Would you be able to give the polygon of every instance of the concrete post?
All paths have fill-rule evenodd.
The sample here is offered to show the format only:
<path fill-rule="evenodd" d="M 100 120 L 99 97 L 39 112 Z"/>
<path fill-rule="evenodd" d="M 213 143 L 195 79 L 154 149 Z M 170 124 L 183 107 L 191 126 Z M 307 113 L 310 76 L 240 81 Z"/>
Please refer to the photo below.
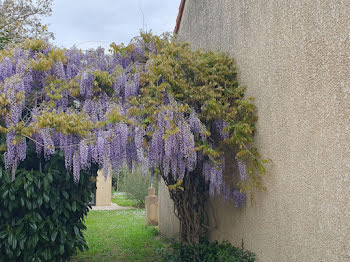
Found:
<path fill-rule="evenodd" d="M 151 226 L 157 226 L 158 224 L 158 198 L 155 194 L 155 188 L 151 187 L 148 190 L 148 195 L 145 199 L 146 220 L 146 225 Z"/>

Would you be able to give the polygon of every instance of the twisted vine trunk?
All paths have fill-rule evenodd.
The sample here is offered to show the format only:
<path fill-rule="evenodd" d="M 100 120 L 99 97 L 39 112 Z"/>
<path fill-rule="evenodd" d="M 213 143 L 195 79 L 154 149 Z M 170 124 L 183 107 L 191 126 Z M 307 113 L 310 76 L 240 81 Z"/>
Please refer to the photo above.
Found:
<path fill-rule="evenodd" d="M 201 170 L 195 170 L 185 175 L 182 186 L 184 191 L 178 189 L 170 190 L 170 197 L 174 203 L 174 212 L 180 223 L 180 227 L 179 238 L 181 242 L 190 243 L 194 243 L 196 244 L 206 237 L 208 226 L 208 215 L 205 209 L 205 204 L 208 197 L 208 184 L 203 178 Z M 162 176 L 167 186 L 176 184 L 177 181 L 169 177 Z"/>

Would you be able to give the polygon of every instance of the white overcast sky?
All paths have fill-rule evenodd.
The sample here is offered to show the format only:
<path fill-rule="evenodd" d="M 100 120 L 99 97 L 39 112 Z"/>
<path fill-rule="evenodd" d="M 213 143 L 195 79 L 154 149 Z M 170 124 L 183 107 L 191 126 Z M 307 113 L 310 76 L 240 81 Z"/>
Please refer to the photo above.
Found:
<path fill-rule="evenodd" d="M 128 43 L 133 37 L 138 35 L 140 29 L 152 30 L 156 35 L 168 31 L 173 32 L 175 26 L 180 0 L 79 0 L 54 0 L 52 16 L 44 20 L 49 26 L 49 30 L 54 33 L 56 38 L 53 42 L 60 47 L 69 47 L 76 45 L 82 49 L 94 48 L 98 46 L 108 47 L 110 43 L 114 42 L 118 43 Z"/>

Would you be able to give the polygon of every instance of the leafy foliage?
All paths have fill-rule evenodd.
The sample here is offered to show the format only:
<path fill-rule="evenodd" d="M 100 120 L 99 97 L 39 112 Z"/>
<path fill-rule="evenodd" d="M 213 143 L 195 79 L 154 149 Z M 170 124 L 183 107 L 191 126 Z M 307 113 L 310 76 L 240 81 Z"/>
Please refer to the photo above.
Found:
<path fill-rule="evenodd" d="M 145 198 L 148 194 L 148 189 L 151 185 L 152 184 L 157 188 L 157 181 L 156 183 L 152 183 L 152 180 L 150 176 L 144 175 L 142 173 L 140 169 L 137 169 L 133 172 L 129 172 L 126 170 L 121 185 L 120 183 L 119 191 L 121 192 L 125 192 L 127 197 L 131 199 L 137 200 L 138 204 L 138 206 L 144 206 L 145 202 Z"/>
<path fill-rule="evenodd" d="M 226 159 L 229 164 L 233 161 L 238 165 L 248 165 L 248 169 L 240 168 L 241 181 L 236 180 L 241 190 L 245 192 L 250 192 L 254 189 L 264 189 L 261 175 L 266 173 L 264 165 L 268 160 L 261 159 L 257 149 L 251 146 L 256 128 L 255 124 L 257 120 L 256 109 L 252 98 L 244 99 L 244 92 L 246 88 L 238 85 L 236 66 L 233 59 L 223 53 L 193 51 L 188 44 L 184 44 L 173 41 L 162 41 L 161 53 L 150 54 L 150 63 L 142 79 L 144 86 L 141 90 L 141 94 L 136 104 L 142 110 L 136 111 L 151 123 L 159 123 L 160 114 L 165 110 L 174 110 L 190 119 L 190 126 L 193 133 L 198 135 L 195 139 L 196 146 L 193 150 L 198 151 L 202 170 L 211 187 L 210 192 L 214 193 L 214 189 L 227 197 L 232 197 L 233 192 L 225 186 L 223 176 L 221 172 L 225 170 L 225 152 L 234 152 L 233 159 Z M 170 128 L 165 129 L 163 137 L 168 140 L 180 132 L 180 120 L 175 118 L 170 121 Z M 177 109 L 172 103 L 168 103 L 169 98 L 173 98 L 178 104 Z"/>
<path fill-rule="evenodd" d="M 91 200 L 91 194 L 95 186 L 91 179 L 91 174 L 84 174 L 78 185 L 73 182 L 72 175 L 64 170 L 64 159 L 56 154 L 44 167 L 42 172 L 35 170 L 29 171 L 25 169 L 33 165 L 30 161 L 25 161 L 17 171 L 17 179 L 11 183 L 11 175 L 0 167 L 0 256 L 3 262 L 10 261 L 66 261 L 75 254 L 77 249 L 84 250 L 88 248 L 82 232 L 86 228 L 83 222 L 88 210 L 88 204 Z"/>
<path fill-rule="evenodd" d="M 238 248 L 233 246 L 227 242 L 220 243 L 220 244 L 216 241 L 212 243 L 206 241 L 198 244 L 184 244 L 177 242 L 173 242 L 171 246 L 171 252 L 163 255 L 164 262 L 179 262 L 177 261 L 186 262 L 239 262 L 255 262 L 255 254 L 247 250 L 242 246 L 242 248 Z"/>
<path fill-rule="evenodd" d="M 131 102 L 134 106 L 129 112 L 143 119 L 141 123 L 146 131 L 145 142 L 149 148 L 148 155 L 151 168 L 158 170 L 169 189 L 171 198 L 175 205 L 175 214 L 180 220 L 180 240 L 185 242 L 198 243 L 206 236 L 208 219 L 204 206 L 207 196 L 220 195 L 225 199 L 232 198 L 237 208 L 245 204 L 247 191 L 253 200 L 255 190 L 266 190 L 261 177 L 266 173 L 265 165 L 269 160 L 261 159 L 257 149 L 253 145 L 253 139 L 256 128 L 256 109 L 252 98 L 244 98 L 245 87 L 239 86 L 234 60 L 224 53 L 206 52 L 201 50 L 193 51 L 188 44 L 184 44 L 170 38 L 159 38 L 150 36 L 143 38 L 145 42 L 154 43 L 160 52 L 148 53 L 148 61 L 145 72 L 141 77 L 142 87 L 138 96 Z"/>

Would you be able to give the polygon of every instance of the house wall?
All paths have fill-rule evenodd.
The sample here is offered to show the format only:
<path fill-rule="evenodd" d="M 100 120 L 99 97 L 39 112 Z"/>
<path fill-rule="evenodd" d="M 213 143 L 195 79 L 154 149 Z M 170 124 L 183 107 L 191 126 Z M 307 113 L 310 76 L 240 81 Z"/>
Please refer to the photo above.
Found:
<path fill-rule="evenodd" d="M 176 238 L 179 230 L 179 223 L 177 218 L 174 214 L 174 205 L 171 199 L 170 200 L 170 195 L 168 189 L 165 184 L 163 180 L 160 180 L 158 187 L 158 227 L 160 232 L 164 235 L 171 238 Z"/>
<path fill-rule="evenodd" d="M 240 209 L 233 208 L 233 204 L 216 198 L 208 206 L 210 217 L 216 217 L 216 228 L 210 231 L 210 239 L 227 240 L 238 246 L 243 238 L 246 248 L 257 253 L 259 262 L 350 261 L 350 76 L 350 1 L 338 0 L 235 0 L 187 0 L 178 35 L 180 40 L 191 42 L 193 47 L 198 48 L 226 51 L 235 58 L 239 69 L 239 79 L 241 84 L 247 85 L 248 95 L 256 98 L 259 119 L 257 127 L 256 144 L 264 158 L 272 158 L 273 164 L 268 167 L 269 176 L 264 179 L 269 192 L 256 194 L 254 206 L 249 205 Z M 168 209 L 161 209 L 171 203 L 163 188 L 160 192 L 160 230 L 165 233 L 165 227 L 174 228 L 174 218 Z"/>

